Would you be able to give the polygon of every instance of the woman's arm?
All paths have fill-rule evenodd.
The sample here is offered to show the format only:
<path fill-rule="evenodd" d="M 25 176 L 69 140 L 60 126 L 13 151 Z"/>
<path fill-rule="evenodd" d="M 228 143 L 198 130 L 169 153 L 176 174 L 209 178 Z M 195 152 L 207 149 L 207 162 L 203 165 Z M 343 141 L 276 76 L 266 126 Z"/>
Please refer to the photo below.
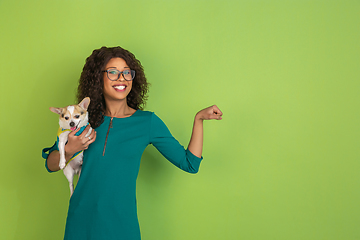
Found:
<path fill-rule="evenodd" d="M 75 136 L 75 135 L 79 130 L 80 128 L 72 132 L 68 135 L 68 141 L 66 145 L 65 146 L 65 153 L 66 163 L 71 159 L 74 154 L 80 151 L 87 149 L 90 144 L 95 141 L 96 137 L 96 133 L 94 129 L 92 131 L 90 135 L 88 136 L 92 139 L 90 141 L 88 137 L 84 137 L 89 130 L 90 126 L 89 124 L 79 136 Z M 59 151 L 55 150 L 50 153 L 47 159 L 47 166 L 50 171 L 56 171 L 60 170 L 59 163 L 60 159 L 60 155 Z"/>
<path fill-rule="evenodd" d="M 203 146 L 203 120 L 210 120 L 212 119 L 221 120 L 223 114 L 220 110 L 216 105 L 212 105 L 214 106 L 209 107 L 198 112 L 195 117 L 192 134 L 188 147 L 188 149 L 191 153 L 200 158 L 201 158 L 202 154 Z"/>

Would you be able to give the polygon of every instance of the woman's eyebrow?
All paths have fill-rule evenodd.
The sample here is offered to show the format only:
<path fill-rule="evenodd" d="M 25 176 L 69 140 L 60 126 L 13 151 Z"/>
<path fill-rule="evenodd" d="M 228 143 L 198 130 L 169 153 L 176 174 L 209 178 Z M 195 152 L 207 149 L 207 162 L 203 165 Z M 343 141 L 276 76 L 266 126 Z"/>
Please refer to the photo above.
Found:
<path fill-rule="evenodd" d="M 108 69 L 112 68 L 117 69 L 116 67 L 108 67 Z M 130 70 L 130 67 L 123 67 L 125 68 L 129 68 Z"/>

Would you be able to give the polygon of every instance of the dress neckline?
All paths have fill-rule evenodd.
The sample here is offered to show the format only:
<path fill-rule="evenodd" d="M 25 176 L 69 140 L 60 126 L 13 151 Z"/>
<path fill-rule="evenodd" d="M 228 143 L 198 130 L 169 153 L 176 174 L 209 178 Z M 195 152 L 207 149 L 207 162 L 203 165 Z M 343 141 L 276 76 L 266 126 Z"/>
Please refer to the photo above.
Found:
<path fill-rule="evenodd" d="M 112 117 L 104 115 L 104 117 L 112 119 L 126 119 L 130 118 L 136 114 L 138 114 L 136 113 L 140 111 L 141 110 L 136 110 L 132 115 L 125 117 L 120 118 L 118 117 Z"/>

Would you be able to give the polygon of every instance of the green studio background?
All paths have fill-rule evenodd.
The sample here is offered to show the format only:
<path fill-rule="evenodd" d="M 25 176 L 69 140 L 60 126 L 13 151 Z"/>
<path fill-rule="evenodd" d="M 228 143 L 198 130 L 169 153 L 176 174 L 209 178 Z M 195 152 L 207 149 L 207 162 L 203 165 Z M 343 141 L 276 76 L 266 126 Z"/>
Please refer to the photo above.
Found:
<path fill-rule="evenodd" d="M 141 61 L 151 84 L 150 95 L 146 110 L 154 111 L 162 118 L 176 138 L 186 146 L 190 137 L 194 114 L 199 110 L 216 103 L 224 113 L 223 121 L 205 121 L 204 159 L 199 174 L 193 175 L 182 172 L 168 162 L 152 147 L 147 148 L 142 160 L 137 189 L 139 219 L 144 240 L 223 239 L 263 240 L 360 239 L 359 149 L 360 31 L 360 2 L 356 0 L 326 0 L 304 1 L 280 0 L 164 1 L 121 1 L 117 0 L 95 1 L 47 1 L 43 0 L 25 1 L 0 1 L 1 142 L 0 205 L 0 239 L 62 239 L 69 198 L 68 184 L 62 173 L 47 174 L 40 153 L 41 149 L 53 143 L 58 127 L 57 116 L 47 109 L 51 106 L 62 107 L 75 102 L 75 89 L 85 60 L 93 50 L 102 46 L 121 46 L 132 51 Z"/>

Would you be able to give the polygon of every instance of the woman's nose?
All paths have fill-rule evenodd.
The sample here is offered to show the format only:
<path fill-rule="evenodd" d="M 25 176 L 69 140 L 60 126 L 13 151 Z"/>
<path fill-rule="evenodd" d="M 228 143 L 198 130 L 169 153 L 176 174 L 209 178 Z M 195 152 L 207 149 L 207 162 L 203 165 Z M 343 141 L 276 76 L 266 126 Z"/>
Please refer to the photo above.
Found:
<path fill-rule="evenodd" d="M 119 79 L 118 80 L 122 81 L 126 81 L 125 80 L 123 73 L 121 73 Z"/>

